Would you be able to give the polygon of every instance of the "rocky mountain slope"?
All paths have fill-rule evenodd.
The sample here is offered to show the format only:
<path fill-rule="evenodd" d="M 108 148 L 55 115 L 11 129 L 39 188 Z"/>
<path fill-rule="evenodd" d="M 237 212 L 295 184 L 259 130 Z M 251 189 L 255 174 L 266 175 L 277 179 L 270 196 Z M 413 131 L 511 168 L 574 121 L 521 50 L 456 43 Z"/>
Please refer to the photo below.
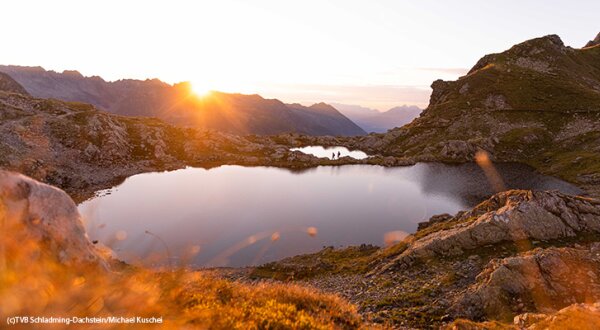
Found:
<path fill-rule="evenodd" d="M 85 77 L 76 71 L 65 71 L 61 73 L 45 70 L 39 67 L 0 66 L 0 71 L 8 74 L 23 86 L 32 96 L 40 98 L 53 98 L 62 100 L 89 103 L 109 112 L 122 115 L 135 116 L 157 117 L 174 124 L 204 129 L 214 129 L 233 134 L 274 134 L 286 132 L 294 132 L 312 135 L 332 135 L 349 136 L 366 134 L 363 130 L 339 112 L 331 109 L 323 109 L 319 106 L 307 107 L 296 105 L 287 105 L 276 99 L 265 99 L 257 95 L 249 95 L 218 93 L 213 93 L 203 98 L 194 94 L 189 83 L 170 85 L 157 79 L 141 81 L 137 80 L 123 80 L 108 82 L 99 77 Z"/>
<path fill-rule="evenodd" d="M 591 193 L 599 193 L 600 176 L 600 46 L 575 49 L 565 46 L 558 36 L 551 35 L 521 43 L 502 53 L 484 56 L 464 77 L 452 82 L 437 80 L 432 85 L 433 90 L 428 108 L 410 124 L 381 135 L 373 135 L 348 141 L 347 145 L 374 153 L 421 161 L 465 162 L 473 160 L 478 150 L 485 150 L 494 161 L 514 161 L 526 163 L 548 174 L 556 175 L 588 188 Z"/>
<path fill-rule="evenodd" d="M 422 110 L 416 106 L 409 106 L 405 105 L 392 108 L 384 112 L 380 112 L 376 110 L 363 107 L 336 103 L 333 106 L 367 132 L 372 133 L 384 133 L 388 130 L 393 128 L 400 127 L 411 122 L 413 120 L 418 117 Z"/>

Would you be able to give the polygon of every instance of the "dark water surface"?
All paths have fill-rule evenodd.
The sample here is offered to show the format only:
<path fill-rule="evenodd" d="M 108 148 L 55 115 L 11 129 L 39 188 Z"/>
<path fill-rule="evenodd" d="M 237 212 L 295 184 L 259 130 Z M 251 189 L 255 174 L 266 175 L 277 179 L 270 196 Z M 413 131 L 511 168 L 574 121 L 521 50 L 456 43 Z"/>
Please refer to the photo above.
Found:
<path fill-rule="evenodd" d="M 391 168 L 369 165 L 324 166 L 298 172 L 278 168 L 227 166 L 210 169 L 188 168 L 170 172 L 141 174 L 130 177 L 121 184 L 80 205 L 90 237 L 112 247 L 121 259 L 130 262 L 142 262 L 146 264 L 185 263 L 194 266 L 240 266 L 264 263 L 289 256 L 317 251 L 324 246 L 343 246 L 367 243 L 382 245 L 384 234 L 393 231 L 415 232 L 417 224 L 438 213 L 453 213 L 473 206 L 493 193 L 484 173 L 476 164 L 450 165 L 425 163 L 412 166 Z M 546 190 L 554 189 L 573 194 L 581 193 L 576 187 L 558 179 L 538 174 L 527 166 L 516 164 L 497 164 L 496 167 L 506 187 Z"/>

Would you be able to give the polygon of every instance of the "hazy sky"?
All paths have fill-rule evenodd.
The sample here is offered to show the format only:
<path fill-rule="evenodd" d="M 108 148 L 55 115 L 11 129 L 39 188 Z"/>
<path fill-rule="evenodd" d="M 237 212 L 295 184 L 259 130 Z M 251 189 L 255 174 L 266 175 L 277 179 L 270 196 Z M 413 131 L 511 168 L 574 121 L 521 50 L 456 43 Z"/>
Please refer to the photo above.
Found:
<path fill-rule="evenodd" d="M 200 89 L 213 89 L 231 92 L 259 93 L 264 96 L 305 103 L 320 101 L 356 104 L 382 109 L 403 104 L 427 105 L 430 92 L 429 85 L 437 78 L 456 79 L 485 54 L 504 50 L 521 41 L 549 34 L 559 34 L 567 45 L 580 48 L 600 31 L 600 1 L 511 0 L 495 1 L 365 0 L 313 1 L 255 0 L 175 1 L 126 1 L 8 0 L 0 5 L 0 30 L 2 34 L 0 64 L 39 65 L 51 70 L 77 69 L 85 75 L 98 75 L 108 80 L 124 78 L 157 78 L 171 83 L 190 80 Z"/>

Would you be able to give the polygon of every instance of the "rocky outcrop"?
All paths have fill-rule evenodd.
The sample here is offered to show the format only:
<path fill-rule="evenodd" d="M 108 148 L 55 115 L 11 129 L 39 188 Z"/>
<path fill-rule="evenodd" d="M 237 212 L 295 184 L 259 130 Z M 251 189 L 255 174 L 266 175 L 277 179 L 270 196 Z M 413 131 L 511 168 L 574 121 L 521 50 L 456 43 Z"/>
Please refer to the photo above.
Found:
<path fill-rule="evenodd" d="M 25 95 L 29 95 L 27 91 L 18 83 L 8 75 L 4 73 L 0 72 L 0 91 L 6 92 L 17 93 Z"/>
<path fill-rule="evenodd" d="M 594 39 L 589 41 L 584 47 L 591 47 L 595 46 L 600 45 L 600 33 L 598 33 L 598 34 Z"/>
<path fill-rule="evenodd" d="M 60 264 L 74 268 L 80 268 L 91 266 L 100 270 L 107 270 L 108 266 L 106 261 L 99 251 L 90 242 L 85 231 L 75 203 L 65 192 L 16 173 L 0 170 L 0 223 L 2 227 L 2 245 L 8 245 L 8 247 L 3 246 L 2 252 L 8 254 L 0 256 L 4 261 L 15 255 L 11 249 L 11 242 L 16 243 L 19 249 L 32 249 L 37 252 L 33 254 L 34 258 L 49 258 L 57 260 Z M 34 259 L 27 262 L 35 262 Z"/>
<path fill-rule="evenodd" d="M 445 96 L 451 83 L 444 81 L 440 79 L 438 79 L 431 84 L 432 92 L 431 96 L 430 97 L 430 105 L 436 105 L 442 103 L 446 100 Z"/>
<path fill-rule="evenodd" d="M 418 261 L 429 258 L 459 255 L 468 250 L 503 242 L 544 241 L 574 237 L 583 233 L 600 233 L 600 201 L 566 195 L 556 192 L 508 191 L 497 194 L 468 212 L 461 212 L 455 218 L 444 220 L 455 224 L 450 229 L 437 231 L 423 237 L 413 242 L 408 249 L 383 267 L 384 271 L 400 268 L 405 268 Z"/>

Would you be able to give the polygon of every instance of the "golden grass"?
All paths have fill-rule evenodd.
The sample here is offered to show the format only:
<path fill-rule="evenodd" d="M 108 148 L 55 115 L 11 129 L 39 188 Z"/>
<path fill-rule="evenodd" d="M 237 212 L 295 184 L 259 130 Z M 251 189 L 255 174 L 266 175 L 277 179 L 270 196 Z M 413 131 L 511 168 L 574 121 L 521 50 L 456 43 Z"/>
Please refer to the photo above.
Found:
<path fill-rule="evenodd" d="M 94 264 L 86 265 L 63 265 L 52 252 L 52 241 L 37 241 L 20 225 L 9 226 L 0 212 L 0 321 L 5 326 L 7 317 L 16 316 L 79 317 L 163 317 L 163 325 L 138 325 L 143 328 L 147 327 L 173 329 L 189 328 L 212 329 L 350 329 L 362 327 L 362 322 L 354 307 L 337 296 L 320 293 L 307 288 L 289 284 L 243 283 L 219 278 L 207 272 L 197 272 L 184 270 L 168 271 L 158 271 L 121 265 L 118 271 L 106 271 Z M 101 328 L 130 328 L 131 325 L 113 325 L 101 326 Z M 80 326 L 74 328 L 98 328 L 98 325 Z"/>

